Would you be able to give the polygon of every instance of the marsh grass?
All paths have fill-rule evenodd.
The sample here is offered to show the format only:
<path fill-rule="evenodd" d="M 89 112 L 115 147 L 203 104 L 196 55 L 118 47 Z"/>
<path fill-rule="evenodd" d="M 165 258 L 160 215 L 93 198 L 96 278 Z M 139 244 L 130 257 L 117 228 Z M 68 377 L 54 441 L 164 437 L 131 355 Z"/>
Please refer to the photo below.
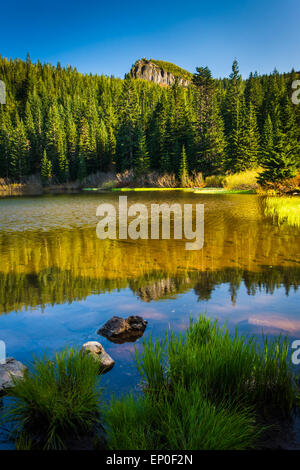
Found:
<path fill-rule="evenodd" d="M 289 344 L 287 339 L 280 336 L 271 340 L 266 335 L 260 344 L 255 336 L 247 337 L 238 335 L 238 329 L 233 336 L 225 326 L 220 327 L 217 321 L 213 322 L 205 317 L 201 317 L 196 321 L 191 321 L 185 334 L 175 335 L 170 329 L 167 333 L 164 341 L 153 343 L 151 339 L 145 344 L 143 352 L 137 355 L 137 361 L 139 372 L 148 389 L 155 390 L 163 387 L 168 388 L 170 384 L 181 382 L 188 388 L 197 381 L 199 387 L 205 395 L 215 402 L 221 402 L 228 399 L 233 399 L 262 411 L 267 411 L 273 408 L 280 409 L 284 412 L 290 410 L 295 403 L 295 390 L 294 375 L 291 361 L 288 357 Z M 157 358 L 164 358 L 160 363 Z M 165 376 L 162 380 L 162 371 Z"/>
<path fill-rule="evenodd" d="M 296 196 L 297 197 L 270 197 L 266 198 L 265 205 L 265 215 L 273 217 L 273 219 L 277 220 L 279 225 L 286 223 L 290 226 L 300 228 L 300 198 Z"/>
<path fill-rule="evenodd" d="M 183 384 L 179 383 L 173 386 L 172 395 L 165 390 L 160 391 L 154 398 L 152 394 L 147 394 L 136 398 L 132 395 L 112 401 L 106 412 L 106 421 L 108 425 L 108 432 L 107 436 L 110 450 L 118 450 L 221 450 L 250 448 L 259 437 L 261 431 L 255 428 L 250 410 L 242 410 L 227 403 L 216 405 L 207 400 L 197 386 L 193 386 L 188 390 Z"/>
<path fill-rule="evenodd" d="M 239 335 L 237 329 L 232 336 L 226 326 L 220 327 L 217 321 L 212 321 L 204 316 L 194 321 L 190 320 L 186 333 L 176 334 L 170 329 L 166 334 L 165 338 L 154 341 L 151 335 L 145 343 L 143 351 L 136 353 L 136 362 L 142 381 L 143 395 L 136 398 L 130 395 L 123 399 L 113 400 L 106 412 L 106 420 L 108 427 L 108 443 L 111 449 L 243 449 L 253 447 L 265 430 L 262 424 L 275 412 L 286 416 L 290 415 L 296 404 L 297 394 L 297 386 L 288 353 L 289 345 L 287 339 L 280 337 L 271 339 L 266 336 L 261 343 L 254 335 L 248 338 Z"/>
<path fill-rule="evenodd" d="M 25 448 L 27 443 L 34 447 L 46 449 L 62 449 L 66 447 L 65 441 L 71 437 L 78 437 L 90 434 L 99 423 L 99 408 L 101 391 L 98 386 L 98 363 L 90 355 L 84 355 L 78 350 L 74 348 L 68 348 L 56 354 L 52 360 L 46 357 L 34 359 L 32 366 L 26 373 L 23 379 L 14 379 L 14 385 L 8 392 L 10 398 L 5 419 L 12 422 L 20 447 Z"/>

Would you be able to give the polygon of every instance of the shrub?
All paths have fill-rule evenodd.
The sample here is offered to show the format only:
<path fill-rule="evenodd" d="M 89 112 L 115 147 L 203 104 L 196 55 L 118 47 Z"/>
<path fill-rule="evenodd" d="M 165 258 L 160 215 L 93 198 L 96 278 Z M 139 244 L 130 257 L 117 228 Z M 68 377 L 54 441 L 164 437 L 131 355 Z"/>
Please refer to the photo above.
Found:
<path fill-rule="evenodd" d="M 205 185 L 206 187 L 221 188 L 223 187 L 225 176 L 221 175 L 210 175 L 212 176 L 207 176 L 205 179 Z"/>
<path fill-rule="evenodd" d="M 151 173 L 149 176 L 149 182 L 150 186 L 154 186 L 166 188 L 175 188 L 177 185 L 177 181 L 174 173 L 165 173 L 161 175 L 157 175 L 156 173 Z"/>
<path fill-rule="evenodd" d="M 98 378 L 99 367 L 97 363 L 91 356 L 83 354 L 78 349 L 70 348 L 62 351 L 54 356 L 53 361 L 46 357 L 34 359 L 32 366 L 26 373 L 23 379 L 14 379 L 14 385 L 8 392 L 10 399 L 5 419 L 14 422 L 15 431 L 23 442 L 31 442 L 34 447 L 46 449 L 60 449 L 65 448 L 67 439 L 90 433 L 99 422 L 99 407 L 101 391 L 98 387 Z"/>
<path fill-rule="evenodd" d="M 257 180 L 261 170 L 248 170 L 230 175 L 226 176 L 223 182 L 224 189 L 232 190 L 236 189 L 239 190 L 257 190 L 259 187 Z"/>

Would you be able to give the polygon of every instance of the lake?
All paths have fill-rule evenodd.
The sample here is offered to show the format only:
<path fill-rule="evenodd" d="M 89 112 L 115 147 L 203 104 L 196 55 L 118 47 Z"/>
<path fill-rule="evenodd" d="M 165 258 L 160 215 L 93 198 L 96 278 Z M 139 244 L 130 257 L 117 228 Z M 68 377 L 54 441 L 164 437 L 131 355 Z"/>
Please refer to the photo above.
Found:
<path fill-rule="evenodd" d="M 128 205 L 138 202 L 149 207 L 151 203 L 204 204 L 204 245 L 201 250 L 187 251 L 183 240 L 100 240 L 96 234 L 96 208 L 102 203 L 118 204 L 119 194 L 109 192 L 0 199 L 0 339 L 6 342 L 7 355 L 28 364 L 34 355 L 49 354 L 68 345 L 80 346 L 87 341 L 100 341 L 106 350 L 116 361 L 114 368 L 103 376 L 104 397 L 139 389 L 138 378 L 133 359 L 134 347 L 140 348 L 151 332 L 155 338 L 164 334 L 169 326 L 178 332 L 186 327 L 189 317 L 205 314 L 226 323 L 232 330 L 237 326 L 242 334 L 261 333 L 290 335 L 291 340 L 300 338 L 300 230 L 285 223 L 278 225 L 277 220 L 266 214 L 264 198 L 254 195 L 205 195 L 188 193 L 150 191 L 139 193 L 128 192 Z M 97 334 L 97 330 L 113 315 L 125 316 L 140 315 L 149 322 L 144 336 L 135 343 L 114 344 Z M 0 448 L 10 448 L 4 430 L 0 436 Z"/>

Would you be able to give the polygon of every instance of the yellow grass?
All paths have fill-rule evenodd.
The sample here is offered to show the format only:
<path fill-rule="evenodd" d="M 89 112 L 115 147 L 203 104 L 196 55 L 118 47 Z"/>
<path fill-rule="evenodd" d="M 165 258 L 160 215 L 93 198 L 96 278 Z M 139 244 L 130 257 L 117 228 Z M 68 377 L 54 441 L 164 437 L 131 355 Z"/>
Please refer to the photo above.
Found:
<path fill-rule="evenodd" d="M 266 203 L 265 214 L 274 218 L 277 218 L 279 224 L 287 223 L 291 226 L 295 227 L 300 228 L 300 197 L 270 197 L 266 199 Z"/>
<path fill-rule="evenodd" d="M 257 178 L 261 170 L 257 169 L 255 170 L 248 170 L 230 175 L 226 176 L 223 183 L 223 188 L 230 190 L 256 190 L 259 188 L 259 184 L 257 182 Z"/>

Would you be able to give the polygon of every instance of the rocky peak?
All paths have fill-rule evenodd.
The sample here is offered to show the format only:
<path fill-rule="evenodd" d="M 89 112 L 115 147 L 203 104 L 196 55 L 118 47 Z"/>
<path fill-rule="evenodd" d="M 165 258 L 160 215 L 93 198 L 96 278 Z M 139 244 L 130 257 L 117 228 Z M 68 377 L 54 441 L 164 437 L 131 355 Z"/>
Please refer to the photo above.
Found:
<path fill-rule="evenodd" d="M 144 58 L 139 60 L 135 63 L 131 69 L 130 74 L 133 78 L 147 80 L 159 84 L 163 86 L 169 86 L 173 84 L 177 78 L 178 84 L 183 86 L 187 86 L 191 83 L 191 79 L 192 75 L 185 70 L 171 63 L 162 61 L 155 61 L 152 59 L 148 60 Z"/>

